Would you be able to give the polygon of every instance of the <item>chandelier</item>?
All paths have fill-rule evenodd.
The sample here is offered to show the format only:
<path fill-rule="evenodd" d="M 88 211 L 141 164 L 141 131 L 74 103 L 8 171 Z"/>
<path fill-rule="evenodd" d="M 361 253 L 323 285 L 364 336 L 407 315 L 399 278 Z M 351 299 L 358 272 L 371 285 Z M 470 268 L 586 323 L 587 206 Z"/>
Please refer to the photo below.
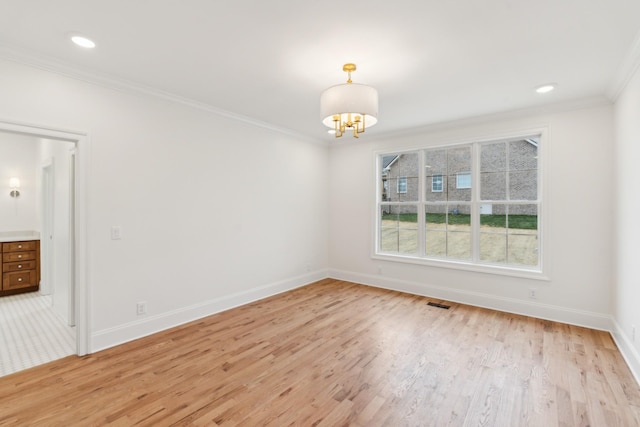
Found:
<path fill-rule="evenodd" d="M 347 130 L 352 130 L 354 138 L 358 138 L 360 133 L 365 132 L 365 128 L 377 124 L 378 106 L 378 93 L 376 89 L 366 85 L 353 83 L 350 74 L 356 70 L 356 64 L 348 63 L 343 66 L 343 71 L 348 72 L 348 79 L 346 83 L 333 86 L 325 90 L 321 95 L 320 104 L 322 123 L 332 129 L 328 132 L 335 132 L 335 138 L 342 137 Z"/>

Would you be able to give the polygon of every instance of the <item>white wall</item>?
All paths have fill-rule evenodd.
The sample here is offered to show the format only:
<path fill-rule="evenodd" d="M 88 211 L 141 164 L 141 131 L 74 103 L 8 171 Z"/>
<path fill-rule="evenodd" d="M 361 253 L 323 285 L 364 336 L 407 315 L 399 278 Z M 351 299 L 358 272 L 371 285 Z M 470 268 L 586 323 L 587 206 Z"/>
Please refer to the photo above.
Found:
<path fill-rule="evenodd" d="M 0 132 L 0 232 L 13 231 L 39 231 L 39 225 L 37 215 L 37 184 L 36 174 L 37 144 L 35 138 L 12 133 Z M 15 198 L 10 197 L 9 180 L 12 176 L 20 179 L 21 188 L 20 189 L 21 195 Z"/>
<path fill-rule="evenodd" d="M 614 249 L 615 269 L 614 304 L 614 316 L 616 324 L 615 336 L 618 344 L 640 382 L 640 311 L 638 307 L 640 300 L 640 265 L 638 261 L 640 238 L 640 199 L 639 195 L 640 179 L 638 172 L 640 161 L 640 70 L 638 70 L 617 100 L 615 107 L 615 122 L 616 148 L 614 186 L 617 190 L 616 204 L 613 213 L 616 245 Z M 633 326 L 637 329 L 634 338 Z"/>
<path fill-rule="evenodd" d="M 151 97 L 108 89 L 8 61 L 0 61 L 0 119 L 89 133 L 89 151 L 87 182 L 88 262 L 92 341 L 89 348 L 93 351 L 238 304 L 313 281 L 326 275 L 327 261 L 328 152 L 324 146 L 246 123 L 221 117 L 206 111 Z M 110 229 L 112 225 L 122 226 L 122 240 L 110 240 Z M 147 316 L 136 316 L 137 301 L 147 301 Z"/>
<path fill-rule="evenodd" d="M 612 207 L 614 186 L 611 180 L 613 155 L 612 106 L 605 104 L 564 112 L 529 115 L 517 118 L 513 115 L 472 122 L 462 122 L 412 135 L 337 145 L 330 152 L 330 275 L 335 277 L 457 301 L 603 329 L 610 329 L 612 260 L 610 254 L 612 247 Z M 543 281 L 372 259 L 374 213 L 374 151 L 403 149 L 482 139 L 546 126 L 549 135 L 546 150 L 547 197 L 544 201 L 548 219 L 544 237 L 550 252 L 549 281 Z M 528 289 L 537 288 L 537 300 L 528 299 Z"/>

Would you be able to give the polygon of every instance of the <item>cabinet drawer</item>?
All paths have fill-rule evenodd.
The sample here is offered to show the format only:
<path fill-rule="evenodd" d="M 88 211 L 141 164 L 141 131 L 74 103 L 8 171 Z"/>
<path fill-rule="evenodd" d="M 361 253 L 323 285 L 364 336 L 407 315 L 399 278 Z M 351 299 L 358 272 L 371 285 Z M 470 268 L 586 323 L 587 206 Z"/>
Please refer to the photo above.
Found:
<path fill-rule="evenodd" d="M 15 272 L 3 273 L 3 283 L 2 290 L 6 291 L 7 290 L 17 289 L 27 287 L 36 286 L 36 275 L 35 271 L 31 270 L 32 271 L 23 271 Z"/>
<path fill-rule="evenodd" d="M 3 263 L 3 272 L 22 271 L 31 270 L 36 269 L 36 262 L 32 260 L 26 260 L 28 261 L 8 262 Z"/>
<path fill-rule="evenodd" d="M 8 252 L 3 253 L 2 257 L 3 263 L 9 262 L 13 262 L 31 260 L 36 260 L 36 251 L 29 251 L 27 252 Z"/>
<path fill-rule="evenodd" d="M 20 241 L 18 242 L 11 242 L 3 243 L 3 252 L 15 252 L 28 251 L 32 251 L 36 249 L 36 241 Z"/>

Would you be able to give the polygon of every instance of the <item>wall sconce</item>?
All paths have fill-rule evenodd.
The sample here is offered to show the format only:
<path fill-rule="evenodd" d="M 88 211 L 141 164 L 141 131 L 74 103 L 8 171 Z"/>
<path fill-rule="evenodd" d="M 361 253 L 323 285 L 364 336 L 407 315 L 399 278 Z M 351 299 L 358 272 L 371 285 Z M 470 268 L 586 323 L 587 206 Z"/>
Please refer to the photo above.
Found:
<path fill-rule="evenodd" d="M 18 190 L 20 187 L 20 180 L 15 177 L 11 177 L 10 180 L 9 184 L 11 189 L 10 194 L 10 196 L 15 198 L 20 196 L 20 191 Z"/>

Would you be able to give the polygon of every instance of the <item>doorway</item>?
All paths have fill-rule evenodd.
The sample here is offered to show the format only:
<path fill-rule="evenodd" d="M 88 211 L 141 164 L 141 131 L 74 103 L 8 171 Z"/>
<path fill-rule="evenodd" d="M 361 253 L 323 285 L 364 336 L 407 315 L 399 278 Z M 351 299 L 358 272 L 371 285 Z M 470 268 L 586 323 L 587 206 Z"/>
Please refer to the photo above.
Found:
<path fill-rule="evenodd" d="M 0 133 L 24 135 L 41 141 L 45 140 L 64 148 L 68 166 L 52 160 L 39 164 L 41 176 L 39 182 L 41 189 L 41 242 L 44 262 L 42 266 L 43 284 L 40 293 L 51 294 L 54 307 L 70 325 L 76 324 L 76 355 L 88 354 L 89 348 L 89 334 L 88 295 L 86 279 L 86 219 L 84 213 L 85 205 L 86 171 L 85 167 L 88 147 L 88 138 L 86 134 L 59 130 L 55 129 L 0 121 Z M 57 279 L 70 283 L 65 292 L 55 288 Z M 66 243 L 56 242 L 55 236 L 60 230 L 67 233 Z M 65 186 L 67 198 L 61 200 L 55 193 Z M 56 181 L 56 174 L 65 173 L 67 177 L 66 182 Z M 66 212 L 66 217 L 60 218 L 60 212 Z"/>

